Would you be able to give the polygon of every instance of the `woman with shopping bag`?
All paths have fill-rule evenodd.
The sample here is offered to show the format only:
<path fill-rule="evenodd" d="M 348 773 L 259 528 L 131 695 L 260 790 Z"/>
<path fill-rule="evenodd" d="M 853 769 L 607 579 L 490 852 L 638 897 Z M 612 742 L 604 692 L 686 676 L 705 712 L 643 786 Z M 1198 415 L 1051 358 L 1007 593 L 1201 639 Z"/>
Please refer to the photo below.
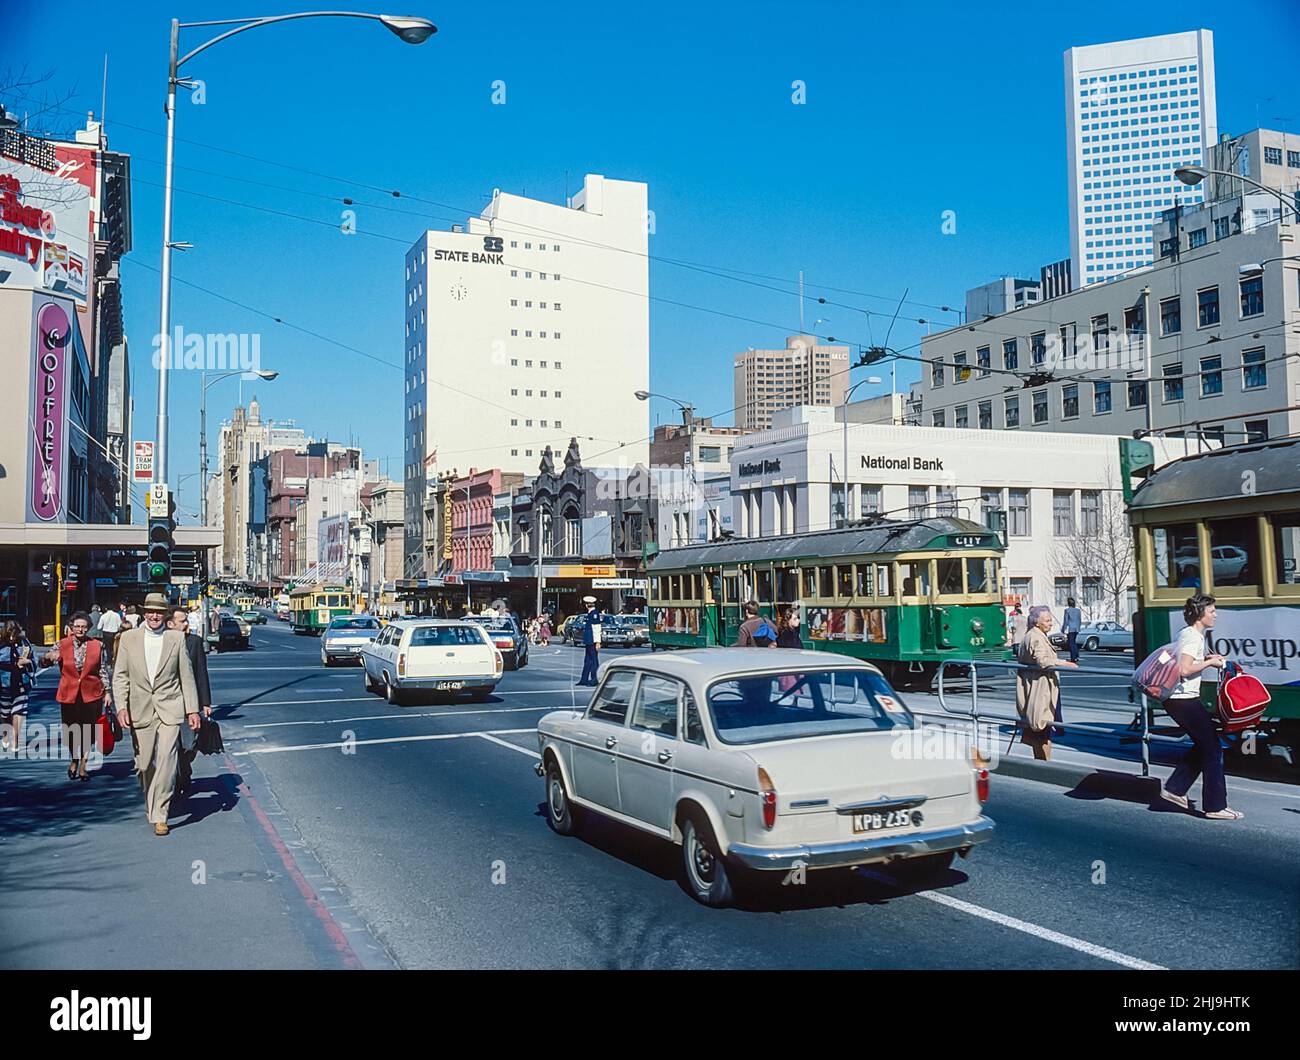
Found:
<path fill-rule="evenodd" d="M 1023 743 L 1031 747 L 1035 759 L 1050 760 L 1054 720 L 1059 720 L 1060 689 L 1057 669 L 1061 667 L 1077 668 L 1077 663 L 1059 659 L 1048 638 L 1054 620 L 1050 608 L 1041 605 L 1030 608 L 1026 633 L 1016 649 L 1016 656 L 1022 667 L 1017 673 L 1016 700 Z"/>
<path fill-rule="evenodd" d="M 55 698 L 60 705 L 62 729 L 73 759 L 68 770 L 68 780 L 88 781 L 87 762 L 92 746 L 93 734 L 106 707 L 111 707 L 112 674 L 107 655 L 99 640 L 89 637 L 90 619 L 86 612 L 76 612 L 69 623 L 70 634 L 57 642 L 40 660 L 42 667 L 58 666 L 60 676 Z"/>

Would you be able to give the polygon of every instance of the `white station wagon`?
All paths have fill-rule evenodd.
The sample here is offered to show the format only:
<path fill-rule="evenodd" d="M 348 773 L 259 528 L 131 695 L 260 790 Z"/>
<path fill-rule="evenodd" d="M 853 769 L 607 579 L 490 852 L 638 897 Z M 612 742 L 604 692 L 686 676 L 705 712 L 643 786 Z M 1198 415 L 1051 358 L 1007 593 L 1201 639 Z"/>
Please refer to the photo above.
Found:
<path fill-rule="evenodd" d="M 539 721 L 539 775 L 545 778 L 548 821 L 558 834 L 574 834 L 584 813 L 596 812 L 681 845 L 685 881 L 692 894 L 705 905 L 722 906 L 732 902 L 736 886 L 765 874 L 884 863 L 917 884 L 942 875 L 957 855 L 992 837 L 993 822 L 981 812 L 988 795 L 988 772 L 982 757 L 962 745 L 959 753 L 927 758 L 918 722 L 878 670 L 866 662 L 822 652 L 765 648 L 720 648 L 631 657 L 609 665 L 587 709 L 550 712 Z"/>
<path fill-rule="evenodd" d="M 381 634 L 360 650 L 366 691 L 384 694 L 389 704 L 400 705 L 415 691 L 445 695 L 458 695 L 466 691 L 474 701 L 485 701 L 502 678 L 503 658 L 481 625 L 470 622 L 430 619 L 397 621 L 385 627 Z"/>

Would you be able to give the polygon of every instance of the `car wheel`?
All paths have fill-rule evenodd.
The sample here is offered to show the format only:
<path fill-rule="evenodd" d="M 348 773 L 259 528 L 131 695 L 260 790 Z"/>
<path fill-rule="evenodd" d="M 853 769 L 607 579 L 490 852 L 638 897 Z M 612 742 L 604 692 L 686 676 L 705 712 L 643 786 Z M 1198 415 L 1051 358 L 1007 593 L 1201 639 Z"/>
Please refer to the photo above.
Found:
<path fill-rule="evenodd" d="M 548 824 L 558 834 L 566 836 L 574 835 L 578 829 L 581 810 L 570 802 L 567 790 L 558 764 L 553 759 L 548 762 L 546 773 L 546 808 Z"/>
<path fill-rule="evenodd" d="M 918 886 L 935 883 L 942 879 L 953 863 L 955 850 L 942 853 L 898 860 L 887 867 L 896 878 L 909 885 Z"/>
<path fill-rule="evenodd" d="M 376 682 L 371 677 L 368 669 L 363 662 L 363 684 L 366 691 L 372 694 L 377 694 L 380 690 Z"/>
<path fill-rule="evenodd" d="M 684 874 L 687 886 L 693 897 L 704 905 L 717 908 L 730 905 L 735 897 L 733 883 L 726 864 L 720 855 L 710 827 L 693 813 L 683 822 L 683 840 L 682 845 Z"/>
<path fill-rule="evenodd" d="M 385 674 L 383 691 L 387 704 L 394 706 L 399 706 L 403 704 L 405 700 L 403 693 L 392 685 L 387 676 Z"/>
<path fill-rule="evenodd" d="M 329 668 L 332 664 L 330 657 L 326 653 L 322 652 L 321 657 L 321 661 L 323 666 Z"/>
<path fill-rule="evenodd" d="M 1095 637 L 1089 637 L 1084 644 L 1085 651 L 1094 652 L 1099 649 L 1099 640 Z"/>

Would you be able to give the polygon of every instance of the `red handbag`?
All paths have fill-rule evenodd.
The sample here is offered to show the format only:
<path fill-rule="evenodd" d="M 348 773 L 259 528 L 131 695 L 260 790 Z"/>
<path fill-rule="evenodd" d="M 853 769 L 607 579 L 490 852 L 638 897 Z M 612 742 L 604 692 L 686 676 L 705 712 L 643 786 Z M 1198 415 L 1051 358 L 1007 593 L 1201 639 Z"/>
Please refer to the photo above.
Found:
<path fill-rule="evenodd" d="M 1240 664 L 1230 661 L 1225 664 L 1221 681 L 1218 688 L 1216 706 L 1224 733 L 1236 733 L 1252 727 L 1259 721 L 1272 697 L 1260 679 L 1244 672 Z"/>
<path fill-rule="evenodd" d="M 116 741 L 111 720 L 108 714 L 101 714 L 96 722 L 98 737 L 99 750 L 104 757 L 109 756 L 114 749 Z"/>

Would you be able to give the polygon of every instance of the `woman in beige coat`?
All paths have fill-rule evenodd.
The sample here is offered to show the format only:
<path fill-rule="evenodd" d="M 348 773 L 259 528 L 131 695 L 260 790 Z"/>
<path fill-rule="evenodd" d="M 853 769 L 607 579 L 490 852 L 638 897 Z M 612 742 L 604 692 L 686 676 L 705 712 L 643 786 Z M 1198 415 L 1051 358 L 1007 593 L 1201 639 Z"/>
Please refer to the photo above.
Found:
<path fill-rule="evenodd" d="M 1049 607 L 1039 605 L 1029 609 L 1027 632 L 1015 650 L 1017 659 L 1025 669 L 1017 671 L 1016 699 L 1022 734 L 1022 742 L 1032 748 L 1035 759 L 1050 760 L 1052 728 L 1060 693 L 1057 667 L 1077 667 L 1076 663 L 1059 659 L 1048 638 L 1054 620 Z"/>

